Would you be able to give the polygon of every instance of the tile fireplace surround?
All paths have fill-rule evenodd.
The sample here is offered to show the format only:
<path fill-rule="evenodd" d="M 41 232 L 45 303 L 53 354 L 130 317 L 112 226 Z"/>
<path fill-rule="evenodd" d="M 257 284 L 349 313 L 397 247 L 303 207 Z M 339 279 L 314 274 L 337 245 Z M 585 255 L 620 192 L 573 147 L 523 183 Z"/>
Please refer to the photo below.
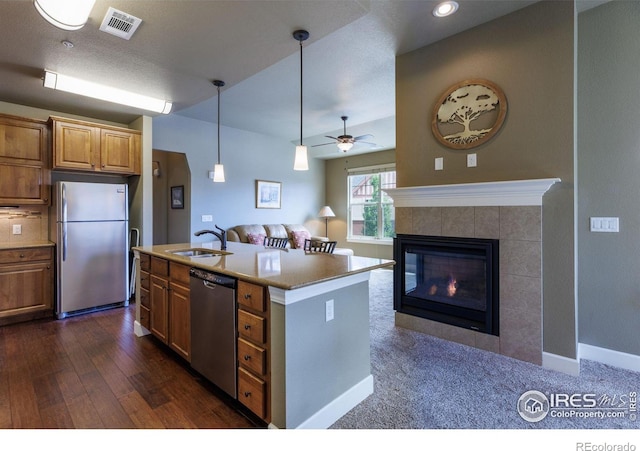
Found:
<path fill-rule="evenodd" d="M 441 338 L 541 365 L 542 361 L 542 196 L 559 178 L 400 188 L 385 190 L 394 200 L 397 233 L 405 234 L 500 239 L 500 336 L 494 336 L 414 316 L 396 312 L 394 321 L 397 326 L 422 332 Z"/>

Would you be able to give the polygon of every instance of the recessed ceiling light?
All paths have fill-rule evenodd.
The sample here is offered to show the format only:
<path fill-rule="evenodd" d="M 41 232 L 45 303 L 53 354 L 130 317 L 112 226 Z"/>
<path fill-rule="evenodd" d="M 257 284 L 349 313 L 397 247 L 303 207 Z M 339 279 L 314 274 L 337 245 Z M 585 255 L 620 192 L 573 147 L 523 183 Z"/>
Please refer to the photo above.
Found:
<path fill-rule="evenodd" d="M 433 15 L 437 17 L 445 17 L 454 14 L 458 10 L 459 6 L 457 2 L 453 1 L 448 1 L 441 3 L 436 6 L 433 11 Z"/>

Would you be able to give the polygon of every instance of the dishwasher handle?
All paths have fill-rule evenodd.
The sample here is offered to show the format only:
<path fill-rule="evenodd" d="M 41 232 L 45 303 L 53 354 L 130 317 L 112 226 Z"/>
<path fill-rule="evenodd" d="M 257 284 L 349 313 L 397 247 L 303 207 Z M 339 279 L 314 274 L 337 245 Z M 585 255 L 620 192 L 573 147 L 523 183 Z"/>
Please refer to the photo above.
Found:
<path fill-rule="evenodd" d="M 204 286 L 209 289 L 215 289 L 218 285 L 214 283 L 207 280 L 202 280 Z"/>
<path fill-rule="evenodd" d="M 189 273 L 192 279 L 198 279 L 209 283 L 204 285 L 209 288 L 213 288 L 213 286 L 218 285 L 235 290 L 237 281 L 236 279 L 228 276 L 208 271 L 198 268 L 191 268 Z"/>

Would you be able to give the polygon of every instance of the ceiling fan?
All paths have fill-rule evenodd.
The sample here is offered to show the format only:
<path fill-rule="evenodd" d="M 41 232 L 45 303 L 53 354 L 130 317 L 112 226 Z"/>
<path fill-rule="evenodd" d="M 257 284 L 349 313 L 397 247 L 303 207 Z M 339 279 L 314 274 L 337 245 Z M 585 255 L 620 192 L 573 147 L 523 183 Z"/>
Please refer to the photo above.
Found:
<path fill-rule="evenodd" d="M 354 137 L 346 133 L 346 120 L 349 118 L 346 116 L 340 116 L 344 124 L 344 134 L 337 137 L 330 136 L 326 136 L 326 137 L 334 140 L 338 147 L 342 152 L 346 152 L 350 150 L 356 142 L 357 143 L 366 144 L 366 145 L 375 146 L 376 144 L 362 140 L 374 137 L 370 134 Z M 311 146 L 314 147 L 323 146 L 325 145 L 334 144 L 334 142 L 330 142 Z"/>

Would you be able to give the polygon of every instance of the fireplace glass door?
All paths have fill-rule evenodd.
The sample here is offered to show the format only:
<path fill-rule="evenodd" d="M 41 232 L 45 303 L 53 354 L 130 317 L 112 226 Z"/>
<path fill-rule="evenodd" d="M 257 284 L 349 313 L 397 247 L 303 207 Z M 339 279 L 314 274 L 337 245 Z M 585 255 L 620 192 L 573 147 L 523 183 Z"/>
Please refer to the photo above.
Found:
<path fill-rule="evenodd" d="M 398 234 L 395 242 L 394 255 L 396 262 L 394 285 L 394 306 L 397 311 L 427 318 L 441 322 L 497 335 L 498 325 L 498 240 L 404 235 Z"/>

